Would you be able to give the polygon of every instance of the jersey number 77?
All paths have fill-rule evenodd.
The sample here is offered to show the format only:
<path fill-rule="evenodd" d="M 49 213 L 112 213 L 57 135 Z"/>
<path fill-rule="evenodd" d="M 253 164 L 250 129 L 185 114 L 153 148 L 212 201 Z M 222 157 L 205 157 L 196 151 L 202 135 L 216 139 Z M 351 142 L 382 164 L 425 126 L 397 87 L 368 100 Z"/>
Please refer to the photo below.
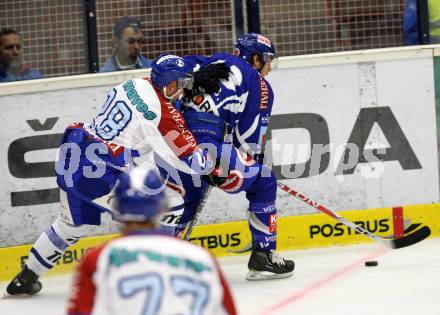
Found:
<path fill-rule="evenodd" d="M 146 299 L 144 303 L 142 311 L 139 315 L 151 315 L 158 314 L 160 310 L 162 298 L 165 293 L 164 286 L 164 280 L 160 274 L 151 272 L 152 273 L 148 273 L 122 278 L 118 284 L 118 291 L 121 297 L 125 298 L 129 298 L 142 292 L 146 292 Z M 204 282 L 195 280 L 185 276 L 180 276 L 176 275 L 169 278 L 170 285 L 174 294 L 178 297 L 189 295 L 192 297 L 192 301 L 188 315 L 202 315 L 210 294 L 209 286 Z"/>

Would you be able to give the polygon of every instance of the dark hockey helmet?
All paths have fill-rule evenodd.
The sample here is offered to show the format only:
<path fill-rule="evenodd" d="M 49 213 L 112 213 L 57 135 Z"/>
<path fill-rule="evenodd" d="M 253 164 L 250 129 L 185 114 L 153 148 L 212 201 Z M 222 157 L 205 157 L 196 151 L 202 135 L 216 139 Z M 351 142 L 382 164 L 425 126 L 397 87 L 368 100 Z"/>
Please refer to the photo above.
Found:
<path fill-rule="evenodd" d="M 182 58 L 178 56 L 166 53 L 164 53 L 155 59 L 152 64 L 151 77 L 153 84 L 160 88 L 163 88 L 173 81 L 178 81 L 178 87 L 181 88 L 192 89 L 192 85 L 193 81 L 192 76 L 192 67 Z"/>
<path fill-rule="evenodd" d="M 143 222 L 153 219 L 159 215 L 166 206 L 165 186 L 161 179 L 160 175 L 156 171 L 152 169 L 147 170 L 137 166 L 127 173 L 122 173 L 119 178 L 119 182 L 115 190 L 116 205 L 119 212 L 119 220 L 125 222 Z"/>
<path fill-rule="evenodd" d="M 273 43 L 265 36 L 260 34 L 254 33 L 248 33 L 238 38 L 235 44 L 235 48 L 234 55 L 238 56 L 244 59 L 249 63 L 252 64 L 252 57 L 254 54 L 258 54 L 262 65 L 273 60 L 277 57 L 275 47 Z"/>

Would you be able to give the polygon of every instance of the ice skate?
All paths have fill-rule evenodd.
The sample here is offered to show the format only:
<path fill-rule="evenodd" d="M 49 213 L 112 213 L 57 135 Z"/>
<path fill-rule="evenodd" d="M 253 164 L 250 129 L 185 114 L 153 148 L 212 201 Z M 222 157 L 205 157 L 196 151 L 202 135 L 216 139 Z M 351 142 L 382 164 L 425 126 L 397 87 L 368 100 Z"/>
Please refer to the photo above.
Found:
<path fill-rule="evenodd" d="M 40 281 L 38 281 L 38 275 L 36 274 L 25 265 L 24 264 L 22 271 L 18 274 L 15 277 L 9 284 L 7 287 L 7 293 L 11 295 L 25 294 L 30 295 L 34 295 L 38 293 L 42 289 L 42 285 Z"/>
<path fill-rule="evenodd" d="M 246 277 L 247 280 L 258 280 L 275 279 L 289 277 L 293 275 L 293 271 L 295 266 L 294 261 L 290 260 L 286 260 L 279 255 L 272 251 L 255 250 L 254 248 L 251 254 L 248 264 L 249 270 Z"/>

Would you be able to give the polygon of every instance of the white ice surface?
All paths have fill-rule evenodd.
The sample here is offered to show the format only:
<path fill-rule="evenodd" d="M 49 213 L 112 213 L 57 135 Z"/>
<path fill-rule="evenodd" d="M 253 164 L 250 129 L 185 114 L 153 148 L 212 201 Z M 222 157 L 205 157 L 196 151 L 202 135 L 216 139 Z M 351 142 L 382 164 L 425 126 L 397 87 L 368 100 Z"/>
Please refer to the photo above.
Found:
<path fill-rule="evenodd" d="M 433 315 L 440 315 L 440 238 L 434 238 L 410 247 L 397 250 L 385 250 L 375 245 L 362 245 L 284 252 L 283 256 L 294 259 L 296 263 L 296 271 L 292 278 L 268 281 L 252 282 L 244 280 L 248 256 L 227 257 L 220 260 L 225 274 L 229 281 L 240 314 L 296 314 L 319 315 L 323 314 L 382 315 L 410 315 L 414 314 Z M 44 287 L 39 295 L 29 298 L 10 297 L 4 294 L 6 283 L 0 283 L 1 296 L 0 301 L 0 315 L 57 315 L 65 313 L 66 300 L 70 286 L 70 276 L 42 278 Z M 363 262 L 367 259 L 379 261 L 379 267 L 364 267 Z"/>

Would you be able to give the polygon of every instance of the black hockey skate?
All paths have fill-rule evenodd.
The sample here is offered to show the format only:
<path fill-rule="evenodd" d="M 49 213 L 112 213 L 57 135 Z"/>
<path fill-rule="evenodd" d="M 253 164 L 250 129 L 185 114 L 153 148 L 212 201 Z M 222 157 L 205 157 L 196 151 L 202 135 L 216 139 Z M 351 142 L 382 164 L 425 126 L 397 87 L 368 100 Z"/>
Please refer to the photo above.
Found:
<path fill-rule="evenodd" d="M 6 289 L 8 294 L 13 295 L 23 294 L 32 295 L 36 294 L 42 289 L 42 285 L 40 281 L 38 281 L 38 275 L 36 274 L 25 265 L 24 265 L 22 270 L 9 284 Z"/>
<path fill-rule="evenodd" d="M 246 277 L 247 280 L 261 280 L 283 278 L 292 276 L 295 265 L 293 260 L 286 260 L 274 252 L 270 251 L 256 250 L 254 249 L 251 254 L 248 264 L 249 271 Z"/>

